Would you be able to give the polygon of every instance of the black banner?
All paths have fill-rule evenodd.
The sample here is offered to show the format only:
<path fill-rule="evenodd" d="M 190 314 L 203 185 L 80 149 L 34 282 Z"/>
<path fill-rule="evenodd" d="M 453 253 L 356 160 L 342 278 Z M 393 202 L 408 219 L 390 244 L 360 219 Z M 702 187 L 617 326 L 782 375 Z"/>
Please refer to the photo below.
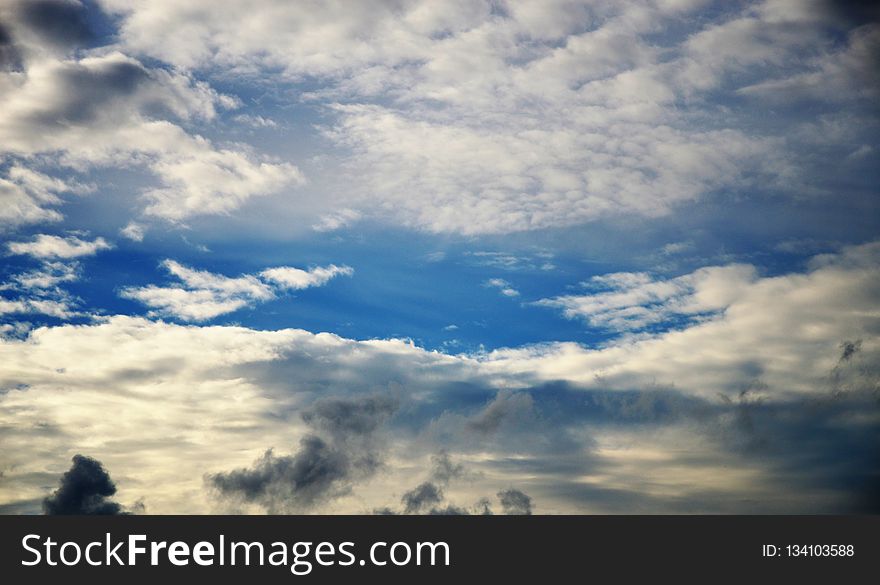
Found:
<path fill-rule="evenodd" d="M 681 582 L 736 578 L 825 578 L 844 583 L 848 576 L 875 574 L 880 565 L 880 517 L 710 516 L 524 516 L 520 517 L 330 516 L 207 516 L 17 517 L 0 517 L 0 560 L 5 583 L 54 582 L 73 578 L 75 582 L 110 583 L 166 580 L 181 582 L 255 578 L 260 583 L 282 583 L 298 580 L 320 583 L 352 578 L 381 579 L 388 582 L 437 582 L 486 576 L 518 582 L 551 578 L 566 581 L 591 580 L 599 574 L 623 578 L 668 576 Z"/>

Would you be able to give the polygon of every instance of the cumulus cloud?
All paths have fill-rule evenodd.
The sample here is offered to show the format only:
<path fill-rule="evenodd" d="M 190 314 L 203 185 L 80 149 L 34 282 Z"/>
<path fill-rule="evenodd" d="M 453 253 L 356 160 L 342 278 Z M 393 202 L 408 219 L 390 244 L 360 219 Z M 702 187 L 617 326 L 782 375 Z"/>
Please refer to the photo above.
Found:
<path fill-rule="evenodd" d="M 182 282 L 182 286 L 164 287 L 153 285 L 125 288 L 120 293 L 122 297 L 137 301 L 153 309 L 151 315 L 157 316 L 162 315 L 171 316 L 187 321 L 203 321 L 250 306 L 258 302 L 264 302 L 274 299 L 278 291 L 290 289 L 296 290 L 323 285 L 338 274 L 351 275 L 354 271 L 348 266 L 339 267 L 334 265 L 312 268 L 307 271 L 290 267 L 278 267 L 261 272 L 259 276 L 247 275 L 234 278 L 205 271 L 195 270 L 167 258 L 162 265 L 170 274 Z"/>
<path fill-rule="evenodd" d="M 92 458 L 77 454 L 72 459 L 73 465 L 61 478 L 60 487 L 50 496 L 43 500 L 43 509 L 46 515 L 117 515 L 123 513 L 123 506 L 107 498 L 116 494 L 116 486 L 100 462 Z"/>
<path fill-rule="evenodd" d="M 8 242 L 7 247 L 10 253 L 21 255 L 29 255 L 36 258 L 45 259 L 69 259 L 93 255 L 102 250 L 106 250 L 112 247 L 107 241 L 100 237 L 90 241 L 81 239 L 75 236 L 62 237 L 43 234 L 39 234 L 31 242 Z"/>
<path fill-rule="evenodd" d="M 284 187 L 301 183 L 304 178 L 296 166 L 260 157 L 241 145 L 217 146 L 207 139 L 184 130 L 180 123 L 214 119 L 218 109 L 234 107 L 237 102 L 184 73 L 161 67 L 151 67 L 121 52 L 108 50 L 78 51 L 85 39 L 85 6 L 76 1 L 50 0 L 38 2 L 21 2 L 4 11 L 10 42 L 19 49 L 24 75 L 14 71 L 0 72 L 0 87 L 4 92 L 4 107 L 0 119 L 0 156 L 31 159 L 37 155 L 50 156 L 55 164 L 82 170 L 98 167 L 125 165 L 146 167 L 159 182 L 143 192 L 146 214 L 173 221 L 182 221 L 194 215 L 231 213 L 251 197 L 274 193 Z M 4 209 L 6 223 L 19 224 L 60 218 L 52 206 L 59 204 L 64 185 L 56 182 L 38 189 L 17 183 L 12 177 L 0 184 L 0 194 L 16 206 Z"/>

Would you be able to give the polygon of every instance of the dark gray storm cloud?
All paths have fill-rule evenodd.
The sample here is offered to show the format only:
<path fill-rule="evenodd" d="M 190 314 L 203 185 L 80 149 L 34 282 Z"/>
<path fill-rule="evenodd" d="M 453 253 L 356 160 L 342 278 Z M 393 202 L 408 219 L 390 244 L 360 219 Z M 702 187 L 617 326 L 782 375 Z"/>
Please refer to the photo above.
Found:
<path fill-rule="evenodd" d="M 350 476 L 352 463 L 345 453 L 336 450 L 317 436 L 308 435 L 300 439 L 300 449 L 292 456 L 275 456 L 270 448 L 251 468 L 235 470 L 225 473 L 219 473 L 210 477 L 213 486 L 223 495 L 240 497 L 244 500 L 263 504 L 270 512 L 281 511 L 290 508 L 307 508 L 344 491 L 344 486 L 339 485 Z"/>
<path fill-rule="evenodd" d="M 8 25 L 0 20 L 0 71 L 18 70 L 22 65 L 21 60 L 21 56 L 18 49 L 15 45 Z"/>
<path fill-rule="evenodd" d="M 404 506 L 403 514 L 417 514 L 438 504 L 443 501 L 444 497 L 442 489 L 436 484 L 429 482 L 424 482 L 406 493 L 402 496 L 401 501 Z"/>
<path fill-rule="evenodd" d="M 73 465 L 61 478 L 60 487 L 50 496 L 43 501 L 43 509 L 46 515 L 116 515 L 124 513 L 123 506 L 107 498 L 116 494 L 116 486 L 100 462 L 92 458 L 77 454 L 72 459 Z"/>
<path fill-rule="evenodd" d="M 532 502 L 531 497 L 519 490 L 515 489 L 508 489 L 497 492 L 497 496 L 500 501 L 504 513 L 510 515 L 530 515 L 532 512 Z"/>
<path fill-rule="evenodd" d="M 349 492 L 352 482 L 372 476 L 382 466 L 383 450 L 375 435 L 397 409 L 397 401 L 385 396 L 372 396 L 363 398 L 336 398 L 319 401 L 302 412 L 302 419 L 315 431 L 301 438 L 298 451 L 288 456 L 276 456 L 271 448 L 250 467 L 209 475 L 206 479 L 221 497 L 259 504 L 271 513 L 275 513 L 304 510 Z"/>
<path fill-rule="evenodd" d="M 43 41 L 59 47 L 70 48 L 84 45 L 93 40 L 94 35 L 87 21 L 85 6 L 76 0 L 26 0 L 19 3 L 17 7 L 18 17 L 22 24 L 39 35 Z"/>

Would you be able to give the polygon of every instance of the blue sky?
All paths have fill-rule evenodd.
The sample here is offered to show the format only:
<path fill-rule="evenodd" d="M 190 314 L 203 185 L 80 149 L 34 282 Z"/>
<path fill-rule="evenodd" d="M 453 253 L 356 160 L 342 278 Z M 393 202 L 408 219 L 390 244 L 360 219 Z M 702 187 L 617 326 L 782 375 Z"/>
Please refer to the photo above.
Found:
<path fill-rule="evenodd" d="M 115 479 L 122 507 L 149 512 L 473 511 L 528 501 L 535 512 L 863 512 L 880 482 L 876 466 L 878 346 L 878 28 L 876 11 L 853 3 L 817 1 L 710 2 L 699 0 L 507 2 L 227 2 L 23 0 L 0 4 L 0 288 L 2 437 L 15 447 L 0 457 L 0 510 L 37 513 L 76 453 L 96 458 Z M 311 484 L 295 474 L 306 459 L 337 471 Z M 410 507 L 419 482 L 433 482 L 441 498 Z M 791 455 L 808 435 L 815 465 Z M 256 492 L 241 488 L 256 476 L 263 479 Z M 102 423 L 108 411 L 119 415 L 120 425 Z"/>

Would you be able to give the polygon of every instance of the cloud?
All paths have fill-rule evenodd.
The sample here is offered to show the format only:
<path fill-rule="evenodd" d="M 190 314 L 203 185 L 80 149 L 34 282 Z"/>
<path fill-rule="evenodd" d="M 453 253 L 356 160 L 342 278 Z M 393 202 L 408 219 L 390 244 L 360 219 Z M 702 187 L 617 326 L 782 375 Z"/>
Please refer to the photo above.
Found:
<path fill-rule="evenodd" d="M 63 283 L 76 281 L 79 277 L 79 267 L 77 263 L 52 262 L 44 262 L 41 268 L 18 274 L 13 277 L 13 281 L 20 287 L 24 289 L 35 289 L 40 290 L 57 289 L 58 285 Z"/>
<path fill-rule="evenodd" d="M 92 242 L 85 242 L 72 237 L 73 242 L 59 238 L 60 243 L 52 240 L 43 240 L 39 238 L 33 242 L 17 244 L 25 246 L 25 250 L 17 252 L 44 258 L 39 267 L 12 275 L 9 281 L 0 285 L 0 292 L 18 293 L 18 298 L 0 297 L 0 314 L 43 315 L 65 320 L 84 315 L 75 308 L 80 301 L 62 288 L 63 284 L 78 281 L 81 272 L 79 262 L 71 261 L 48 260 L 44 257 L 60 257 L 66 254 L 85 255 L 89 248 L 99 249 L 106 244 L 100 238 Z"/>
<path fill-rule="evenodd" d="M 347 266 L 337 266 L 332 264 L 325 267 L 317 267 L 306 270 L 288 267 L 283 267 L 268 269 L 261 272 L 260 276 L 264 279 L 283 289 L 298 290 L 325 284 L 331 279 L 339 275 L 351 276 L 354 272 L 352 268 Z"/>
<path fill-rule="evenodd" d="M 124 288 L 120 294 L 123 298 L 134 300 L 154 309 L 150 314 L 171 316 L 187 321 L 204 321 L 257 303 L 275 299 L 278 291 L 295 290 L 324 285 L 335 276 L 341 274 L 350 275 L 354 271 L 347 266 L 339 267 L 334 265 L 313 268 L 307 271 L 290 267 L 278 267 L 261 272 L 259 276 L 245 275 L 235 278 L 192 269 L 170 259 L 162 261 L 162 267 L 183 283 L 181 287 L 162 287 L 154 285 Z"/>
<path fill-rule="evenodd" d="M 483 284 L 484 287 L 497 288 L 502 295 L 509 297 L 517 297 L 520 293 L 515 289 L 511 285 L 508 281 L 500 278 L 487 279 Z"/>
<path fill-rule="evenodd" d="M 218 109 L 234 108 L 238 102 L 180 71 L 159 66 L 151 67 L 121 52 L 108 49 L 82 52 L 75 49 L 89 39 L 84 4 L 71 1 L 18 2 L 7 15 L 10 40 L 20 56 L 22 73 L 0 70 L 0 86 L 4 93 L 4 108 L 0 118 L 0 156 L 31 162 L 39 155 L 54 165 L 84 171 L 98 167 L 143 166 L 157 179 L 142 192 L 145 214 L 178 223 L 198 214 L 229 214 L 253 197 L 271 194 L 305 180 L 297 167 L 255 155 L 251 149 L 237 143 L 219 147 L 204 137 L 189 132 L 180 125 L 215 119 Z M 60 219 L 58 213 L 48 207 L 61 203 L 58 195 L 66 189 L 56 182 L 37 191 L 10 179 L 0 183 L 0 196 L 16 205 L 3 211 L 0 219 L 13 225 Z"/>
<path fill-rule="evenodd" d="M 0 315 L 5 314 L 36 314 L 45 315 L 65 320 L 78 316 L 80 313 L 76 311 L 67 300 L 63 300 L 38 298 L 22 298 L 10 300 L 4 298 L 0 298 Z"/>
<path fill-rule="evenodd" d="M 553 343 L 454 356 L 423 349 L 405 340 L 356 340 L 298 330 L 263 331 L 235 326 L 193 326 L 115 315 L 84 324 L 34 327 L 25 335 L 0 337 L 0 470 L 0 503 L 33 511 L 59 467 L 85 448 L 122 478 L 120 502 L 144 500 L 152 513 L 303 511 L 356 513 L 379 508 L 404 509 L 401 495 L 427 481 L 440 489 L 445 499 L 422 510 L 484 512 L 484 496 L 514 487 L 540 503 L 540 513 L 852 512 L 870 510 L 875 494 L 878 435 L 876 390 L 880 374 L 876 319 L 878 246 L 871 243 L 815 258 L 804 271 L 754 279 L 713 319 L 682 324 L 681 328 L 623 336 L 599 346 Z M 209 479 L 215 476 L 227 479 L 225 492 Z M 629 285 L 653 281 L 629 275 Z"/>
<path fill-rule="evenodd" d="M 428 509 L 440 503 L 444 498 L 442 490 L 437 485 L 430 482 L 424 482 L 406 493 L 402 496 L 401 500 L 404 506 L 403 514 L 416 514 L 425 509 Z"/>
<path fill-rule="evenodd" d="M 42 259 L 69 259 L 93 255 L 102 250 L 113 248 L 107 241 L 100 237 L 92 241 L 83 240 L 75 236 L 62 237 L 43 234 L 39 234 L 31 242 L 7 242 L 7 248 L 11 254 L 26 255 Z"/>
<path fill-rule="evenodd" d="M 119 231 L 120 235 L 132 241 L 139 242 L 143 241 L 145 233 L 145 229 L 144 226 L 136 222 L 130 222 Z"/>
<path fill-rule="evenodd" d="M 84 192 L 83 187 L 27 169 L 18 165 L 13 165 L 0 180 L 0 228 L 14 228 L 21 225 L 46 222 L 57 222 L 62 218 L 61 213 L 51 208 L 61 203 L 61 194 L 71 192 Z"/>
<path fill-rule="evenodd" d="M 578 295 L 569 295 L 537 301 L 537 305 L 561 309 L 566 317 L 583 319 L 589 326 L 621 331 L 641 330 L 681 319 L 689 321 L 702 319 L 713 316 L 724 310 L 746 290 L 756 279 L 756 269 L 751 265 L 734 264 L 726 266 L 700 268 L 693 273 L 666 280 L 659 280 L 646 273 L 615 273 L 592 277 L 584 286 L 598 290 L 590 294 Z"/>
<path fill-rule="evenodd" d="M 534 403 L 532 398 L 529 394 L 521 393 L 499 393 L 482 411 L 468 422 L 468 428 L 484 435 L 496 432 L 505 422 L 528 419 L 534 412 Z"/>
<path fill-rule="evenodd" d="M 107 498 L 116 494 L 116 486 L 100 462 L 92 458 L 77 454 L 72 459 L 73 465 L 61 478 L 60 487 L 50 496 L 43 501 L 44 513 L 50 515 L 118 515 L 124 513 L 121 505 Z"/>
<path fill-rule="evenodd" d="M 839 253 L 814 257 L 810 272 L 753 279 L 751 267 L 739 265 L 695 272 L 685 278 L 684 294 L 676 281 L 661 281 L 660 312 L 691 319 L 697 311 L 718 311 L 711 319 L 681 324 L 681 328 L 662 328 L 655 334 L 622 337 L 595 351 L 570 342 L 491 352 L 486 361 L 501 369 L 510 358 L 513 371 L 532 372 L 546 379 L 563 378 L 606 387 L 630 387 L 639 379 L 652 379 L 706 397 L 740 388 L 756 376 L 783 394 L 813 393 L 832 365 L 829 356 L 843 339 L 863 338 L 874 325 L 871 308 L 876 304 L 878 243 L 846 248 Z M 655 290 L 655 283 L 646 276 L 628 274 L 610 276 L 601 284 L 623 288 L 623 292 L 608 293 L 613 303 L 600 293 L 598 302 L 587 296 L 587 309 L 598 307 L 616 316 L 620 307 L 654 298 L 642 292 Z M 628 325 L 632 318 L 628 312 L 621 323 Z M 626 303 L 617 302 L 620 295 Z"/>
<path fill-rule="evenodd" d="M 356 222 L 362 218 L 362 214 L 356 210 L 350 209 L 343 209 L 336 212 L 322 216 L 317 223 L 312 226 L 313 230 L 319 232 L 327 232 L 337 230 Z"/>
<path fill-rule="evenodd" d="M 375 441 L 376 432 L 398 408 L 395 400 L 382 396 L 360 399 L 329 399 L 318 402 L 302 414 L 302 420 L 325 438 L 312 433 L 301 437 L 299 450 L 294 455 L 277 457 L 270 448 L 251 468 L 209 475 L 207 479 L 221 497 L 259 503 L 270 513 L 308 509 L 319 503 L 336 498 L 350 490 L 350 482 L 372 476 L 381 464 L 382 454 Z"/>
<path fill-rule="evenodd" d="M 189 130 L 189 125 L 216 119 L 217 111 L 241 103 L 218 93 L 194 76 L 243 79 L 248 83 L 282 88 L 310 80 L 302 99 L 330 116 L 318 130 L 333 143 L 333 171 L 321 186 L 332 210 L 312 225 L 318 231 L 336 230 L 364 216 L 435 232 L 490 234 L 569 226 L 612 218 L 664 216 L 720 193 L 800 195 L 820 192 L 833 175 L 815 169 L 816 147 L 796 137 L 810 126 L 796 101 L 808 99 L 820 116 L 841 123 L 844 102 L 853 132 L 823 135 L 831 150 L 853 152 L 872 140 L 876 23 L 856 9 L 794 9 L 784 0 L 746 2 L 719 13 L 698 13 L 700 2 L 514 2 L 501 9 L 493 2 L 365 1 L 356 8 L 337 2 L 295 4 L 271 0 L 225 2 L 221 10 L 206 0 L 179 5 L 171 0 L 101 0 L 99 4 L 119 27 L 115 48 L 75 54 L 70 50 L 42 51 L 19 12 L 9 18 L 9 60 L 21 60 L 28 76 L 8 76 L 8 116 L 0 116 L 0 136 L 6 152 L 15 156 L 54 153 L 65 164 L 91 167 L 122 163 L 148 168 L 156 183 L 142 191 L 145 215 L 182 223 L 200 214 L 230 214 L 253 199 L 305 183 L 305 177 L 297 166 L 255 154 L 247 145 L 218 143 Z M 54 31 L 53 38 L 77 37 L 82 5 L 58 1 L 38 4 L 50 24 L 66 9 L 73 31 Z M 242 112 L 237 121 L 266 128 L 271 120 Z M 769 115 L 770 97 L 774 115 L 789 122 L 777 126 L 760 123 Z M 165 23 L 174 21 L 191 33 L 179 39 Z"/>
<path fill-rule="evenodd" d="M 522 491 L 514 489 L 501 490 L 497 495 L 501 503 L 504 513 L 510 515 L 530 515 L 532 512 L 532 502 L 530 497 Z"/>
<path fill-rule="evenodd" d="M 477 251 L 466 253 L 473 263 L 479 266 L 488 266 L 512 271 L 517 270 L 552 270 L 556 267 L 552 264 L 553 254 L 549 252 L 544 251 L 531 254 L 524 254 L 520 255 L 502 252 L 492 251 Z"/>
<path fill-rule="evenodd" d="M 432 481 L 425 481 L 403 494 L 401 498 L 402 510 L 397 512 L 390 508 L 381 508 L 373 512 L 383 514 L 395 514 L 399 513 L 409 515 L 421 514 L 434 515 L 468 515 L 473 514 L 492 515 L 491 501 L 484 497 L 479 499 L 474 506 L 465 507 L 449 503 L 443 505 L 446 500 L 444 486 L 448 487 L 451 480 L 474 475 L 468 473 L 462 463 L 453 464 L 448 453 L 444 451 L 432 457 Z M 506 489 L 497 493 L 505 514 L 531 514 L 531 498 L 523 492 L 513 489 Z"/>
<path fill-rule="evenodd" d="M 94 39 L 94 35 L 87 21 L 85 8 L 82 3 L 77 0 L 30 0 L 18 2 L 16 7 L 22 23 L 39 36 L 45 42 L 63 47 L 74 47 L 81 46 Z"/>
<path fill-rule="evenodd" d="M 805 188 L 796 171 L 809 170 L 812 151 L 791 135 L 789 123 L 775 129 L 759 122 L 769 112 L 755 97 L 779 96 L 773 115 L 793 116 L 795 127 L 803 121 L 793 100 L 808 96 L 823 113 L 840 117 L 838 102 L 845 101 L 860 120 L 872 120 L 870 105 L 876 86 L 871 54 L 877 27 L 863 16 L 832 17 L 829 8 L 795 9 L 785 1 L 747 2 L 716 14 L 696 13 L 703 3 L 637 2 L 514 2 L 500 10 L 493 2 L 363 1 L 356 10 L 337 2 L 292 6 L 273 0 L 225 3 L 222 11 L 203 0 L 181 7 L 173 2 L 104 0 L 102 6 L 120 18 L 121 45 L 180 67 L 210 73 L 229 71 L 259 79 L 314 80 L 316 87 L 306 97 L 333 106 L 337 118 L 323 131 L 347 156 L 338 201 L 341 207 L 428 231 L 485 234 L 558 227 L 623 216 L 659 217 L 723 191 L 797 193 Z M 169 34 L 166 19 L 182 22 L 194 33 L 184 41 Z M 865 135 L 862 131 L 842 136 L 835 145 L 853 152 Z M 330 215 L 327 228 L 340 223 Z"/>

